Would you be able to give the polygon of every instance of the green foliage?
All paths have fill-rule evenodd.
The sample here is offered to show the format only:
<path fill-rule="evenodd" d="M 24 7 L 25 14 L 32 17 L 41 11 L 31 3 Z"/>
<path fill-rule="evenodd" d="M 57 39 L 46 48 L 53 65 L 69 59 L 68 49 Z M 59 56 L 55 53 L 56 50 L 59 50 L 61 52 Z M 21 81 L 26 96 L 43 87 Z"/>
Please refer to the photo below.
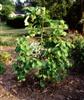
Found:
<path fill-rule="evenodd" d="M 37 49 L 35 45 L 35 48 L 33 44 L 29 44 L 27 38 L 24 37 L 17 40 L 17 42 L 16 51 L 18 55 L 16 62 L 15 64 L 14 62 L 14 68 L 19 80 L 22 80 L 20 81 L 25 80 L 25 77 L 28 72 L 30 72 L 30 70 L 36 68 L 40 68 L 41 64 L 40 60 L 39 59 L 40 54 L 39 56 L 39 49 L 41 49 L 37 47 Z"/>
<path fill-rule="evenodd" d="M 12 14 L 10 13 L 14 11 L 14 7 L 10 5 L 3 5 L 1 13 L 2 17 L 4 17 L 4 19 L 7 19 L 9 15 L 10 14 Z"/>
<path fill-rule="evenodd" d="M 0 0 L 0 3 L 3 5 L 13 5 L 13 0 Z"/>
<path fill-rule="evenodd" d="M 5 70 L 4 65 L 0 60 L 0 75 L 3 74 Z"/>
<path fill-rule="evenodd" d="M 70 8 L 73 4 L 74 0 L 36 0 L 37 4 L 37 5 L 45 7 L 49 10 L 50 10 L 50 14 L 52 18 L 57 18 L 61 19 L 65 16 L 66 16 Z"/>
<path fill-rule="evenodd" d="M 11 58 L 11 54 L 7 52 L 0 52 L 0 61 L 4 63 L 8 62 Z"/>
<path fill-rule="evenodd" d="M 44 60 L 42 64 L 43 64 L 42 68 L 39 73 L 39 77 L 43 80 L 47 79 L 55 82 L 56 81 L 60 81 L 65 78 L 66 74 L 67 76 L 67 71 L 68 69 L 71 65 L 70 59 L 69 59 L 71 47 L 72 47 L 71 43 L 68 41 L 63 40 L 60 38 L 55 38 L 55 37 L 51 39 L 45 41 L 45 45 L 47 43 L 46 47 L 44 44 L 45 50 L 45 51 L 42 55 L 44 58 Z"/>
<path fill-rule="evenodd" d="M 34 75 L 39 78 L 41 83 L 40 84 L 45 82 L 46 80 L 50 80 L 52 82 L 60 81 L 65 78 L 66 74 L 67 76 L 67 71 L 71 65 L 71 62 L 69 58 L 70 54 L 70 49 L 71 51 L 72 46 L 69 41 L 67 41 L 60 39 L 55 38 L 55 40 L 51 39 L 52 41 L 52 42 L 49 40 L 45 41 L 44 44 L 44 46 L 39 44 L 34 43 L 30 44 L 28 42 L 28 38 L 24 38 L 26 37 L 18 39 L 16 49 L 17 55 L 18 53 L 17 59 L 13 66 L 14 66 L 14 69 L 18 77 L 18 80 L 23 81 L 25 81 L 26 76 L 32 71 L 30 70 L 34 70 Z M 48 43 L 51 45 L 45 45 L 46 44 Z M 52 48 L 53 43 L 54 45 Z"/>
<path fill-rule="evenodd" d="M 45 81 L 48 80 L 52 82 L 54 82 L 61 81 L 67 74 L 67 72 L 69 68 L 72 64 L 69 58 L 70 54 L 70 49 L 71 51 L 72 46 L 71 42 L 64 40 L 64 36 L 66 36 L 66 32 L 63 30 L 66 30 L 68 28 L 66 24 L 65 24 L 63 20 L 51 20 L 47 14 L 45 8 L 43 7 L 44 8 L 37 7 L 36 9 L 34 8 L 28 8 L 28 14 L 27 18 L 25 22 L 27 23 L 28 31 L 28 37 L 23 37 L 17 40 L 17 44 L 16 49 L 17 55 L 18 53 L 17 59 L 13 66 L 18 78 L 20 81 L 24 81 L 26 77 L 31 71 L 32 70 L 34 70 L 34 75 L 39 78 L 41 87 L 44 87 L 45 85 Z M 34 36 L 38 35 L 39 33 L 40 35 L 39 39 L 37 39 L 33 42 L 28 42 L 29 38 L 33 37 L 35 38 Z"/>
<path fill-rule="evenodd" d="M 4 73 L 5 71 L 5 66 L 4 68 L 5 64 L 6 63 L 10 60 L 10 54 L 7 52 L 0 52 L 0 75 Z"/>
<path fill-rule="evenodd" d="M 28 11 L 27 16 L 25 20 L 25 25 L 28 26 L 28 35 L 33 36 L 37 35 L 41 35 L 43 33 L 44 34 L 48 34 L 46 35 L 51 34 L 53 34 L 58 36 L 59 34 L 59 36 L 66 35 L 66 32 L 63 31 L 68 29 L 68 27 L 63 20 L 54 20 L 50 19 L 48 12 L 49 11 L 46 11 L 45 7 L 39 7 L 33 8 L 35 7 L 28 7 L 30 8 L 26 8 L 27 13 Z"/>
<path fill-rule="evenodd" d="M 81 8 L 81 4 L 80 0 L 76 0 L 70 8 L 65 19 L 69 25 L 70 28 L 74 29 L 75 28 L 79 30 L 81 30 L 82 26 L 80 26 L 81 23 L 80 22 L 82 15 L 80 14 L 82 14 L 81 10 L 82 12 Z"/>
<path fill-rule="evenodd" d="M 72 57 L 74 62 L 74 66 L 79 67 L 84 66 L 84 37 L 83 37 L 79 35 L 75 37 L 74 42 L 73 42 L 75 47 L 72 51 Z"/>
<path fill-rule="evenodd" d="M 66 0 L 62 0 L 62 2 L 58 2 L 54 3 L 53 4 L 50 8 L 50 13 L 53 19 L 54 18 L 61 19 L 67 15 L 68 11 L 69 10 L 71 5 L 69 5 L 69 2 L 68 4 Z"/>

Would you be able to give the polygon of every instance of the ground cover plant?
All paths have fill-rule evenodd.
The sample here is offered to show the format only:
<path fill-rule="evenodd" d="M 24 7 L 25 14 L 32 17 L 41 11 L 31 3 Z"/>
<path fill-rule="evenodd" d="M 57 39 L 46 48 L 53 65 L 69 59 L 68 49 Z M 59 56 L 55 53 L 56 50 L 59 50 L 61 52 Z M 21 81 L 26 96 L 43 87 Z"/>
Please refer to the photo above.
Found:
<path fill-rule="evenodd" d="M 27 26 L 28 32 L 27 37 L 23 37 L 18 39 L 17 42 L 16 51 L 18 55 L 16 61 L 13 66 L 19 81 L 25 81 L 26 77 L 31 70 L 34 70 L 34 75 L 39 79 L 39 83 L 41 87 L 44 87 L 45 85 L 45 81 L 47 80 L 51 82 L 58 82 L 65 78 L 65 77 L 67 74 L 68 69 L 72 66 L 72 63 L 70 59 L 69 60 L 70 52 L 71 48 L 73 47 L 71 43 L 71 42 L 65 40 L 64 37 L 65 37 L 67 33 L 64 31 L 68 29 L 68 27 L 63 20 L 54 20 L 50 19 L 49 14 L 48 16 L 48 11 L 43 7 L 39 7 L 33 8 L 35 7 L 29 7 L 31 8 L 27 8 L 27 12 L 28 10 L 27 16 L 25 20 L 25 25 Z M 30 37 L 37 38 L 37 37 L 40 38 L 35 40 L 38 40 L 30 43 L 29 41 L 28 41 Z"/>
<path fill-rule="evenodd" d="M 4 62 L 2 63 L 7 63 L 11 58 L 11 54 L 7 52 L 0 52 L 0 61 Z"/>
<path fill-rule="evenodd" d="M 1 60 L 0 62 L 0 75 L 4 73 L 5 69 L 4 66 L 5 66 L 3 62 Z"/>
<path fill-rule="evenodd" d="M 10 53 L 6 52 L 4 52 L 0 51 L 0 74 L 3 74 L 5 71 L 5 67 L 6 63 L 7 63 L 11 60 L 11 56 Z"/>

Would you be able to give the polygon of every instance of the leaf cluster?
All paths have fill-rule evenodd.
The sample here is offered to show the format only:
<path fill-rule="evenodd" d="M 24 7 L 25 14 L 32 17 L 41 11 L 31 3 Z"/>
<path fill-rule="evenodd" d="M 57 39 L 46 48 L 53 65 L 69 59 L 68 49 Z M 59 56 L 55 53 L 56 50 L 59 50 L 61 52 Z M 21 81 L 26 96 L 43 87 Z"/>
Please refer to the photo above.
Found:
<path fill-rule="evenodd" d="M 49 11 L 46 11 L 45 7 L 35 7 L 37 8 L 33 7 L 28 7 L 30 8 L 26 8 L 27 14 L 27 16 L 24 22 L 25 22 L 26 27 L 27 25 L 28 35 L 33 36 L 37 35 L 46 34 L 44 33 L 51 35 L 53 34 L 61 36 L 64 35 L 66 35 L 66 32 L 63 31 L 68 29 L 68 27 L 65 23 L 64 20 L 54 20 L 50 19 L 48 12 Z"/>

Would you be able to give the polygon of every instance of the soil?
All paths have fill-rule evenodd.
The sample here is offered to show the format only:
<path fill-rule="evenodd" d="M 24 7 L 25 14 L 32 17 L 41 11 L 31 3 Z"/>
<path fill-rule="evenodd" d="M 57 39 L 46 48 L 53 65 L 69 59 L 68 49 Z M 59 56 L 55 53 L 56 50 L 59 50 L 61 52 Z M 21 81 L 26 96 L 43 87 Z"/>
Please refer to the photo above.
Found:
<path fill-rule="evenodd" d="M 32 75 L 28 77 L 27 81 L 23 83 L 19 83 L 17 80 L 15 75 L 12 69 L 12 63 L 15 59 L 15 55 L 16 55 L 14 51 L 14 47 L 8 47 L 4 46 L 6 47 L 0 47 L 0 50 L 7 51 L 12 54 L 13 59 L 6 64 L 6 72 L 2 75 L 0 75 L 0 100 L 84 100 L 84 75 L 82 74 L 74 73 L 76 74 L 71 74 L 64 80 L 60 83 L 54 83 L 56 84 L 47 83 L 49 84 L 45 87 L 47 88 L 41 89 L 38 85 L 38 80 L 33 77 Z"/>

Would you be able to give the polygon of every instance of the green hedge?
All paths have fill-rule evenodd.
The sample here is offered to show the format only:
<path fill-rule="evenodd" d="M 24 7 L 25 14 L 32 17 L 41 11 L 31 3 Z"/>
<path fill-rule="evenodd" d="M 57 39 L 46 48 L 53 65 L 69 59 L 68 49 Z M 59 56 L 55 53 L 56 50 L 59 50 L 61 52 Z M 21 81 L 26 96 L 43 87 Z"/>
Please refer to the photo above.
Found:
<path fill-rule="evenodd" d="M 7 25 L 8 25 L 15 28 L 24 28 L 25 27 L 24 22 L 25 17 L 21 16 L 19 16 L 12 18 L 8 18 L 7 21 Z"/>
<path fill-rule="evenodd" d="M 72 29 L 76 28 L 74 29 L 82 30 L 80 29 L 81 27 L 80 25 L 79 27 L 79 22 L 81 19 L 81 5 L 79 0 L 77 1 L 73 4 L 69 10 L 65 19 L 69 25 L 70 28 Z"/>

